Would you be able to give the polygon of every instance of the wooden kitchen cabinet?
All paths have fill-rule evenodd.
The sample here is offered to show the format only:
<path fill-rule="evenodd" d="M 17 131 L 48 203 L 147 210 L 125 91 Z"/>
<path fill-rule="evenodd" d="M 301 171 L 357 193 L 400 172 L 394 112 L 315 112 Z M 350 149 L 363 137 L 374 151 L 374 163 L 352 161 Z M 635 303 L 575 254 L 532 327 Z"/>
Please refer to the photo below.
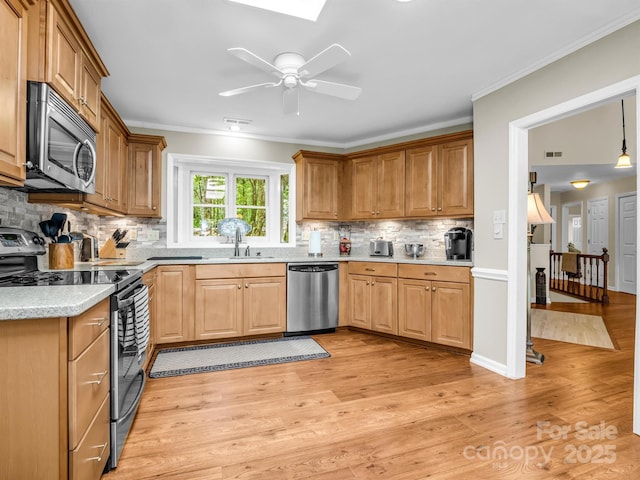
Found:
<path fill-rule="evenodd" d="M 350 325 L 371 330 L 392 334 L 397 334 L 398 330 L 397 315 L 397 265 L 369 262 L 349 262 L 349 289 Z"/>
<path fill-rule="evenodd" d="M 157 268 L 155 268 L 145 273 L 142 278 L 143 283 L 147 286 L 148 290 L 149 314 L 149 341 L 147 346 L 145 363 L 142 368 L 146 370 L 151 360 L 155 347 L 155 325 L 157 321 Z"/>
<path fill-rule="evenodd" d="M 398 295 L 399 335 L 402 336 L 469 350 L 472 348 L 472 318 L 470 312 L 470 269 L 466 267 L 436 266 L 427 265 L 399 264 L 398 269 Z"/>
<path fill-rule="evenodd" d="M 96 131 L 100 130 L 100 106 L 101 78 L 108 76 L 108 71 L 102 61 L 81 24 L 67 0 L 41 0 L 29 11 L 28 54 L 28 79 L 49 83 Z"/>
<path fill-rule="evenodd" d="M 2 46 L 0 50 L 0 72 L 2 72 L 2 88 L 0 88 L 0 105 L 2 105 L 2 115 L 0 115 L 0 186 L 22 186 L 26 177 L 25 163 L 26 147 L 26 120 L 27 36 L 27 9 L 19 0 L 2 0 L 0 11 L 0 42 Z"/>
<path fill-rule="evenodd" d="M 368 219 L 399 218 L 404 216 L 405 155 L 404 151 L 400 151 L 351 159 L 351 188 L 352 194 L 351 217 L 355 219 Z"/>
<path fill-rule="evenodd" d="M 473 215 L 473 142 L 471 138 L 462 139 L 406 150 L 406 186 L 407 190 L 405 216 L 412 217 L 446 216 L 451 217 L 469 215 Z"/>
<path fill-rule="evenodd" d="M 128 166 L 128 200 L 127 213 L 139 217 L 161 217 L 161 184 L 162 152 L 167 145 L 164 137 L 138 134 L 130 134 L 128 138 L 129 143 Z"/>
<path fill-rule="evenodd" d="M 188 341 L 194 339 L 194 315 L 193 311 L 194 299 L 194 265 L 164 265 L 157 267 L 156 293 L 156 320 L 155 324 L 156 344 Z"/>
<path fill-rule="evenodd" d="M 296 221 L 311 220 L 340 220 L 344 215 L 341 198 L 343 173 L 346 158 L 342 155 L 305 151 L 299 151 L 293 157 L 296 164 Z"/>
<path fill-rule="evenodd" d="M 0 409 L 11 414 L 3 415 L 0 423 L 3 434 L 0 438 L 0 456 L 3 460 L 0 469 L 0 477 L 10 479 L 44 478 L 82 480 L 99 480 L 109 455 L 110 435 L 110 411 L 109 298 L 76 317 L 0 321 L 0 360 L 4 368 L 0 371 L 0 383 L 8 387 L 0 398 Z"/>
<path fill-rule="evenodd" d="M 195 309 L 195 339 L 202 340 L 284 332 L 286 325 L 286 265 L 282 263 L 268 264 L 202 265 L 196 266 Z"/>
<path fill-rule="evenodd" d="M 85 194 L 85 202 L 125 214 L 127 205 L 127 173 L 128 145 L 127 141 L 128 129 L 106 97 L 102 96 L 102 107 L 100 115 L 100 121 L 101 127 L 100 132 L 97 136 L 97 142 L 96 151 L 97 155 L 95 185 L 95 194 Z"/>

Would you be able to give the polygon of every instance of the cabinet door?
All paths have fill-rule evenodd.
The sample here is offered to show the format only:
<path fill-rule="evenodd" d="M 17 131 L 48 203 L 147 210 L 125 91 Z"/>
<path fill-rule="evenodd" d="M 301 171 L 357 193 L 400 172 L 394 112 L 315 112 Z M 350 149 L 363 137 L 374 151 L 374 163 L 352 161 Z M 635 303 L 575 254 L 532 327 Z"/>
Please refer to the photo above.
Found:
<path fill-rule="evenodd" d="M 398 279 L 398 297 L 399 335 L 406 337 L 427 341 L 431 341 L 431 282 L 427 281 L 406 279 Z"/>
<path fill-rule="evenodd" d="M 128 169 L 129 183 L 128 213 L 132 215 L 151 217 L 158 217 L 161 215 L 160 202 L 160 184 L 161 152 L 157 145 L 153 145 L 145 143 L 138 143 L 134 141 L 129 144 L 129 165 Z"/>
<path fill-rule="evenodd" d="M 49 20 L 49 45 L 51 46 L 48 50 L 49 59 L 48 66 L 48 80 L 60 95 L 64 97 L 74 108 L 78 108 L 77 94 L 80 90 L 82 54 L 80 45 L 71 29 L 50 3 L 51 8 L 49 8 L 50 15 Z"/>
<path fill-rule="evenodd" d="M 2 110 L 0 117 L 0 185 L 21 186 L 26 176 L 24 163 L 26 143 L 26 58 L 27 28 L 24 8 L 19 1 L 3 0 L 0 4 L 0 23 L 2 27 L 0 34 L 0 72 L 2 72 L 2 88 L 0 88 L 0 103 Z"/>
<path fill-rule="evenodd" d="M 405 186 L 406 190 L 405 209 L 405 215 L 409 217 L 414 217 L 419 216 L 423 217 L 436 215 L 437 201 L 436 189 L 437 185 L 436 167 L 437 147 L 429 146 L 430 147 L 419 148 L 406 151 L 406 165 Z"/>
<path fill-rule="evenodd" d="M 349 275 L 350 321 L 350 325 L 367 329 L 371 329 L 371 317 L 370 312 L 371 304 L 370 297 L 371 293 L 370 284 L 370 277 L 358 275 Z"/>
<path fill-rule="evenodd" d="M 397 312 L 397 279 L 386 277 L 371 277 L 370 294 L 371 329 L 377 331 L 397 335 L 398 331 Z"/>
<path fill-rule="evenodd" d="M 194 301 L 193 288 L 194 283 L 192 267 L 177 265 L 173 266 L 158 266 L 157 291 L 157 303 L 156 344 L 193 340 L 194 336 L 193 327 L 193 305 Z"/>
<path fill-rule="evenodd" d="M 215 280 L 196 280 L 195 303 L 195 339 L 207 339 L 236 337 L 242 335 L 243 288 L 242 279 L 233 279 Z"/>
<path fill-rule="evenodd" d="M 405 153 L 403 151 L 385 154 L 378 156 L 377 163 L 377 187 L 375 213 L 375 218 L 396 218 L 404 216 L 405 186 Z"/>
<path fill-rule="evenodd" d="M 469 299 L 469 284 L 442 282 L 432 282 L 432 341 L 438 343 L 471 350 L 471 333 Z"/>
<path fill-rule="evenodd" d="M 463 140 L 440 145 L 438 155 L 438 215 L 454 215 L 473 214 L 473 140 Z"/>
<path fill-rule="evenodd" d="M 101 77 L 96 69 L 87 57 L 83 55 L 82 58 L 81 68 L 79 100 L 80 104 L 80 113 L 93 128 L 99 131 L 100 127 L 99 118 L 101 91 Z"/>
<path fill-rule="evenodd" d="M 97 135 L 96 140 L 96 152 L 97 158 L 96 163 L 95 186 L 95 193 L 91 194 L 86 194 L 86 200 L 90 203 L 101 206 L 107 206 L 107 199 L 106 186 L 107 178 L 107 165 L 109 152 L 108 152 L 106 139 L 109 128 L 109 118 L 103 108 L 100 113 L 100 131 Z"/>
<path fill-rule="evenodd" d="M 311 158 L 306 161 L 306 165 L 304 169 L 304 191 L 300 192 L 303 196 L 303 217 L 310 219 L 319 219 L 334 220 L 338 218 L 338 164 L 333 160 L 315 159 Z"/>
<path fill-rule="evenodd" d="M 254 335 L 268 333 L 284 332 L 286 325 L 286 277 L 266 277 L 264 278 L 253 278 L 244 280 L 243 320 L 244 324 L 243 335 Z"/>
<path fill-rule="evenodd" d="M 104 159 L 105 163 L 105 184 L 104 188 L 108 207 L 122 212 L 125 204 L 124 172 L 124 168 L 126 157 L 126 141 L 124 133 L 119 129 L 115 122 L 109 120 L 105 125 L 106 131 L 104 132 L 106 145 L 105 146 L 106 155 Z"/>
<path fill-rule="evenodd" d="M 376 175 L 377 169 L 376 161 L 377 157 L 366 157 L 352 160 L 352 218 L 375 218 L 376 214 L 375 206 L 377 195 L 376 191 L 377 185 L 377 179 Z"/>

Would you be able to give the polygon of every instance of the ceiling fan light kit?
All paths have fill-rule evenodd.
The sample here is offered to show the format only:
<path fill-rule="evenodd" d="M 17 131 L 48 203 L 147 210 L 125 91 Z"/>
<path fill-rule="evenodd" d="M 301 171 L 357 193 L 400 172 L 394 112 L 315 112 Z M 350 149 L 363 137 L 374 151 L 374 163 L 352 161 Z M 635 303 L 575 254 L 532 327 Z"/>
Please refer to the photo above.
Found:
<path fill-rule="evenodd" d="M 316 79 L 315 76 L 335 66 L 352 56 L 345 48 L 338 44 L 333 44 L 309 60 L 305 60 L 303 56 L 294 52 L 286 52 L 278 54 L 272 64 L 246 49 L 239 47 L 227 49 L 229 53 L 257 68 L 277 77 L 278 81 L 262 83 L 220 92 L 219 95 L 227 97 L 267 88 L 273 88 L 281 85 L 285 87 L 283 93 L 283 109 L 285 113 L 294 113 L 299 114 L 299 88 L 301 87 L 313 92 L 349 100 L 355 100 L 361 93 L 360 87 Z"/>

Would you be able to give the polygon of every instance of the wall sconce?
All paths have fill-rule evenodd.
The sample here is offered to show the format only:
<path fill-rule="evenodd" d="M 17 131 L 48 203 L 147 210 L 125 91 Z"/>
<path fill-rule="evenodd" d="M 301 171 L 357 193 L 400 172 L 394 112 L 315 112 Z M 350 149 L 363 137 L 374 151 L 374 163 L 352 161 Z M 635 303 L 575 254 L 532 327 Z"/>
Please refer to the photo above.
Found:
<path fill-rule="evenodd" d="M 584 189 L 590 182 L 590 180 L 585 180 L 576 180 L 569 182 L 577 189 Z"/>
<path fill-rule="evenodd" d="M 630 157 L 626 152 L 626 138 L 625 131 L 624 108 L 624 100 L 621 100 L 622 104 L 622 121 L 623 133 L 622 152 L 618 159 L 616 164 L 614 168 L 631 168 L 632 166 L 631 162 Z"/>

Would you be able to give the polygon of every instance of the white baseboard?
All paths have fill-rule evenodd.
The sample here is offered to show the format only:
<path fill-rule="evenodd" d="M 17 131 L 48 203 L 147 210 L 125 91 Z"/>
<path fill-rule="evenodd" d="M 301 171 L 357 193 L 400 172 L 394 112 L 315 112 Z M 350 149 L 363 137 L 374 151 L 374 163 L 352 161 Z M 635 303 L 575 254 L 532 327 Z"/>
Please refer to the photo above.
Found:
<path fill-rule="evenodd" d="M 507 377 L 507 369 L 506 365 L 497 362 L 493 360 L 478 354 L 472 353 L 470 360 L 471 363 L 479 366 L 489 370 L 502 376 Z"/>

